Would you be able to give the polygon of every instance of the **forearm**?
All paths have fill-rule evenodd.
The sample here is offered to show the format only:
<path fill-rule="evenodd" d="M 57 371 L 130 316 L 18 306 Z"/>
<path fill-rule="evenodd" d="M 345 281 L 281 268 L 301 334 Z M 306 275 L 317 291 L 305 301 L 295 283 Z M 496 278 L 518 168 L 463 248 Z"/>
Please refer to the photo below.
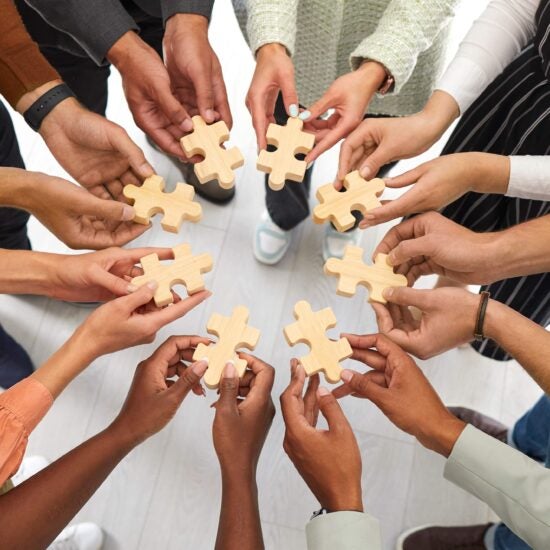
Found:
<path fill-rule="evenodd" d="M 47 547 L 89 499 L 115 467 L 133 449 L 134 443 L 125 439 L 124 433 L 108 428 L 64 456 L 19 486 L 0 497 L 0 531 L 2 535 L 2 547 L 18 550 L 39 550 Z M 32 518 L 32 528 L 29 528 L 29 518 Z"/>
<path fill-rule="evenodd" d="M 470 173 L 465 175 L 471 186 L 471 191 L 483 194 L 498 194 L 505 195 L 508 189 L 510 178 L 510 157 L 495 154 L 474 152 L 458 153 L 465 156 L 465 163 L 470 169 Z"/>
<path fill-rule="evenodd" d="M 484 327 L 485 335 L 494 340 L 519 362 L 528 373 L 546 393 L 550 393 L 550 363 L 548 359 L 550 355 L 550 333 L 542 327 L 505 305 L 494 300 L 489 300 Z"/>
<path fill-rule="evenodd" d="M 219 524 L 215 550 L 259 550 L 264 548 L 258 504 L 258 496 L 255 475 L 235 475 L 222 473 L 222 497 Z"/>
<path fill-rule="evenodd" d="M 52 283 L 55 279 L 56 263 L 60 257 L 59 255 L 27 251 L 0 249 L 0 264 L 2 268 L 0 272 L 0 293 L 9 294 L 43 295 L 52 296 Z"/>

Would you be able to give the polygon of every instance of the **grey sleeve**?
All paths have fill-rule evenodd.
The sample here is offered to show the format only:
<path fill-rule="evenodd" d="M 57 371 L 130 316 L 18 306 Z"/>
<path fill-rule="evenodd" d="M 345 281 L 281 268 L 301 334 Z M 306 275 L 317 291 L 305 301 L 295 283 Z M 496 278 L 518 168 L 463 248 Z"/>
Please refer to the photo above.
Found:
<path fill-rule="evenodd" d="M 117 40 L 128 31 L 139 29 L 134 20 L 126 11 L 118 0 L 24 0 L 27 4 L 39 13 L 50 25 L 72 37 L 98 65 L 103 64 L 108 51 Z"/>
<path fill-rule="evenodd" d="M 210 20 L 214 4 L 214 0 L 161 0 L 162 15 L 164 23 L 173 15 L 178 13 L 197 14 L 205 17 Z"/>

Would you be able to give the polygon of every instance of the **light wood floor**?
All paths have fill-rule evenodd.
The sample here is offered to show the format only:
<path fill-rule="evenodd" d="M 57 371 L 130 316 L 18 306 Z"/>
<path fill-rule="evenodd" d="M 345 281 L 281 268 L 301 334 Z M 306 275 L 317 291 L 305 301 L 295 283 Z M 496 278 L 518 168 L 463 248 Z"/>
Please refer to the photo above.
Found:
<path fill-rule="evenodd" d="M 278 370 L 274 393 L 275 400 L 288 382 L 288 360 L 306 349 L 286 347 L 281 328 L 292 320 L 292 306 L 300 299 L 308 299 L 315 308 L 331 305 L 339 321 L 337 330 L 361 333 L 376 332 L 374 316 L 361 291 L 353 300 L 335 296 L 335 281 L 322 275 L 321 243 L 323 228 L 307 221 L 296 232 L 292 250 L 280 265 L 266 268 L 253 259 L 251 251 L 253 228 L 263 206 L 263 178 L 255 169 L 256 144 L 243 100 L 253 67 L 252 59 L 238 32 L 227 0 L 218 0 L 212 27 L 213 41 L 224 66 L 235 122 L 231 140 L 246 154 L 246 166 L 239 170 L 237 200 L 223 208 L 203 202 L 205 217 L 199 225 L 186 224 L 180 236 L 162 232 L 159 225 L 132 245 L 173 245 L 184 239 L 197 251 L 209 251 L 215 259 L 215 270 L 206 278 L 215 295 L 196 311 L 166 328 L 158 335 L 157 344 L 171 334 L 202 333 L 211 312 L 229 313 L 234 305 L 245 304 L 251 309 L 251 324 L 263 330 L 256 354 L 272 363 Z M 171 424 L 125 459 L 74 520 L 98 522 L 107 532 L 106 550 L 136 550 L 206 550 L 214 546 L 221 486 L 210 434 L 213 412 L 208 406 L 216 397 L 211 393 L 204 399 L 190 397 Z M 343 403 L 356 431 L 364 461 L 364 496 L 366 509 L 381 520 L 385 548 L 393 548 L 396 537 L 403 529 L 424 523 L 459 524 L 485 522 L 492 516 L 487 506 L 442 479 L 443 461 L 394 428 L 371 403 L 349 399 Z M 106 426 L 113 419 L 124 399 L 136 364 L 154 349 L 154 345 L 130 349 L 98 360 L 66 390 L 30 439 L 29 453 L 42 454 L 52 461 Z M 511 423 L 532 404 L 541 392 L 516 363 L 503 364 L 483 359 L 469 348 L 456 350 L 421 364 L 447 404 L 465 404 Z M 266 545 L 269 550 L 297 550 L 305 548 L 303 528 L 317 504 L 282 450 L 283 423 L 278 412 L 259 465 L 260 504 Z M 85 318 L 90 311 L 44 298 L 1 296 L 0 317 L 4 326 L 27 348 L 37 365 L 47 358 Z M 151 148 L 133 124 L 120 90 L 118 75 L 113 74 L 108 116 L 124 125 L 147 152 L 157 171 L 173 185 L 180 177 L 172 163 Z M 15 116 L 22 149 L 29 169 L 63 174 L 41 141 Z M 36 250 L 70 252 L 33 219 L 30 234 Z M 332 180 L 336 167 L 337 151 L 329 152 L 317 163 L 314 173 L 314 187 Z M 385 226 L 366 231 L 363 244 L 369 253 L 389 227 Z M 461 11 L 459 35 L 473 14 Z M 398 172 L 418 164 L 418 158 L 400 164 Z M 441 143 L 422 158 L 435 157 Z"/>

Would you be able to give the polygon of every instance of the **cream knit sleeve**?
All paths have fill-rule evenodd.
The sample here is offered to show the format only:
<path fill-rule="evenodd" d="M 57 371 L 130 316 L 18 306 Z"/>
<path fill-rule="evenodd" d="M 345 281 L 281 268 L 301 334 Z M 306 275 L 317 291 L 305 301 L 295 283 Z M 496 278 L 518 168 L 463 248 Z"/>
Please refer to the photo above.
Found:
<path fill-rule="evenodd" d="M 294 50 L 296 35 L 296 23 L 298 4 L 298 0 L 244 0 L 246 5 L 247 15 L 247 32 L 251 50 L 255 54 L 262 45 L 277 42 L 285 46 L 292 56 Z"/>
<path fill-rule="evenodd" d="M 419 55 L 430 47 L 440 31 L 447 24 L 454 13 L 454 9 L 459 0 L 392 0 L 387 7 L 375 31 L 361 42 L 357 48 L 351 53 L 350 62 L 353 69 L 357 68 L 364 59 L 368 58 L 380 62 L 388 69 L 395 79 L 395 85 L 391 92 L 398 93 L 408 80 L 413 72 Z"/>

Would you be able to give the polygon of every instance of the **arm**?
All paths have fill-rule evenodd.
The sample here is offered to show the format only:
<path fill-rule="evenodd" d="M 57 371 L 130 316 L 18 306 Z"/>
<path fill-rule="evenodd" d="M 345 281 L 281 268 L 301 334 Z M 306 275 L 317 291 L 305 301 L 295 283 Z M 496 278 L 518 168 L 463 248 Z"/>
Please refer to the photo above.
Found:
<path fill-rule="evenodd" d="M 440 81 L 437 88 L 451 95 L 457 102 L 463 114 L 483 91 L 509 64 L 520 52 L 533 37 L 535 32 L 535 16 L 540 0 L 492 0 L 483 13 L 475 22 L 460 45 L 459 49 Z"/>
<path fill-rule="evenodd" d="M 174 415 L 189 391 L 198 384 L 207 366 L 203 363 L 196 363 L 190 368 L 179 368 L 181 358 L 189 360 L 193 352 L 189 337 L 170 338 L 152 356 L 138 366 L 128 397 L 117 419 L 105 430 L 61 458 L 22 484 L 0 497 L 0 527 L 3 545 L 10 548 L 24 548 L 30 550 L 45 548 L 91 497 L 118 463 L 135 447 L 165 426 Z M 165 380 L 176 375 L 180 376 L 169 388 Z M 28 519 L 31 515 L 35 519 L 32 529 L 28 529 Z"/>
<path fill-rule="evenodd" d="M 467 426 L 457 440 L 446 463 L 444 473 L 445 478 L 487 503 L 505 524 L 526 543 L 531 547 L 542 550 L 550 546 L 550 471 L 520 452 L 482 432 L 471 426 Z"/>

